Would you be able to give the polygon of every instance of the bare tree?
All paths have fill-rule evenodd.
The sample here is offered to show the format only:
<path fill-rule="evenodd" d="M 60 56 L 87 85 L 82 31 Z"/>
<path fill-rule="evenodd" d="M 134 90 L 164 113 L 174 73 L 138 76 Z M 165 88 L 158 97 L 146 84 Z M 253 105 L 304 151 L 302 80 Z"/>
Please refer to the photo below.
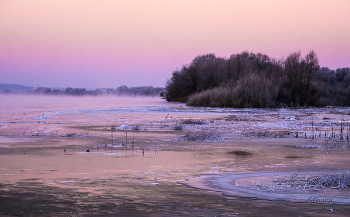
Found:
<path fill-rule="evenodd" d="M 305 58 L 301 58 L 301 51 L 290 54 L 284 62 L 284 69 L 285 75 L 284 84 L 284 88 L 287 89 L 284 93 L 285 101 L 291 103 L 295 106 L 302 105 L 307 105 L 307 100 L 309 96 L 311 87 L 319 68 L 318 60 L 317 55 L 314 51 L 310 51 Z"/>

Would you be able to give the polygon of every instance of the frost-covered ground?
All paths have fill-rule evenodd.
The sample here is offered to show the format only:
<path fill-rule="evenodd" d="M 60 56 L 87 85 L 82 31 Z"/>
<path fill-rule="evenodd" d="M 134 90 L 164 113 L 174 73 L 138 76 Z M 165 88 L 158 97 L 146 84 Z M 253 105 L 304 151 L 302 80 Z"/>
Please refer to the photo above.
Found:
<path fill-rule="evenodd" d="M 282 176 L 301 171 L 317 172 L 342 171 L 349 167 L 349 151 L 347 137 L 350 108 L 269 109 L 247 109 L 201 108 L 188 107 L 182 104 L 169 103 L 153 98 L 126 98 L 50 97 L 26 98 L 22 96 L 5 96 L 0 107 L 0 215 L 90 215 L 97 214 L 145 216 L 164 215 L 198 216 L 267 215 L 326 215 L 331 213 L 330 208 L 336 211 L 338 215 L 348 216 L 349 210 L 348 204 L 344 202 L 331 203 L 327 200 L 312 206 L 315 202 L 307 198 L 318 196 L 315 192 L 298 192 L 298 197 L 286 199 L 280 197 L 294 197 L 282 192 L 274 198 L 268 198 L 264 196 L 270 186 L 260 183 L 263 177 Z M 203 185 L 199 188 L 212 189 L 214 185 L 236 187 L 247 187 L 253 193 L 240 198 L 232 194 L 228 197 L 211 191 L 188 188 L 181 184 L 206 175 L 214 178 L 213 174 L 226 177 L 208 186 Z M 346 197 L 346 189 L 333 191 L 330 197 L 339 198 Z M 225 174 L 240 174 L 240 178 L 236 179 Z"/>
<path fill-rule="evenodd" d="M 175 107 L 167 106 L 135 106 L 118 108 L 100 109 L 61 110 L 30 118 L 22 118 L 15 121 L 1 121 L 2 127 L 5 128 L 11 123 L 31 123 L 35 122 L 44 124 L 57 123 L 66 123 L 65 120 L 81 123 L 88 125 L 92 125 L 96 123 L 104 122 L 104 128 L 110 128 L 113 124 L 118 130 L 132 129 L 133 126 L 138 126 L 139 130 L 172 130 L 176 124 L 187 119 L 204 119 L 206 123 L 201 125 L 191 124 L 183 125 L 183 131 L 191 131 L 214 130 L 221 134 L 229 134 L 230 138 L 241 139 L 244 137 L 266 137 L 275 138 L 298 137 L 308 138 L 327 137 L 340 137 L 342 132 L 341 127 L 343 128 L 343 137 L 346 138 L 350 120 L 349 116 L 350 108 L 319 108 L 297 109 L 237 109 L 188 107 L 184 105 L 179 104 Z M 47 127 L 44 131 L 48 134 L 54 129 Z"/>

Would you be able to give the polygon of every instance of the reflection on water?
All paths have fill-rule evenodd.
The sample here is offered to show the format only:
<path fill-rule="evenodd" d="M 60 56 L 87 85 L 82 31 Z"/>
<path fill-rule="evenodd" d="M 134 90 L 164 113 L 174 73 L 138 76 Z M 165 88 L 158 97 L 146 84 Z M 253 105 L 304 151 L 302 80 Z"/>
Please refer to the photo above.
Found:
<path fill-rule="evenodd" d="M 50 110 L 50 111 L 65 110 L 99 109 L 125 108 L 135 106 L 175 106 L 175 104 L 169 103 L 157 97 L 124 97 L 110 96 L 88 97 L 57 96 L 17 95 L 0 95 L 1 99 L 0 110 L 0 115 L 16 114 L 22 112 L 40 112 Z"/>

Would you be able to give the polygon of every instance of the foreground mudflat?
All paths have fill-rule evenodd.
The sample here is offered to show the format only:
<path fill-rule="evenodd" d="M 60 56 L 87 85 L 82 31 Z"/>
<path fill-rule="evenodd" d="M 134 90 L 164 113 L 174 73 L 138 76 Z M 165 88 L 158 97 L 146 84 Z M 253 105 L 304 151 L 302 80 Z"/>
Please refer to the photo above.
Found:
<path fill-rule="evenodd" d="M 280 215 L 287 216 L 327 216 L 331 214 L 342 216 L 349 216 L 349 189 L 335 189 L 331 192 L 325 191 L 291 190 L 283 191 L 275 188 L 273 193 L 269 191 L 273 184 L 271 174 L 276 177 L 283 177 L 297 172 L 312 173 L 338 172 L 348 169 L 350 164 L 346 125 L 349 120 L 349 109 L 338 108 L 312 109 L 277 109 L 273 110 L 255 109 L 236 109 L 192 108 L 177 104 L 170 104 L 154 98 L 103 98 L 47 97 L 35 98 L 16 96 L 1 96 L 4 102 L 1 106 L 0 121 L 0 216 L 24 215 L 22 216 L 51 215 L 71 216 L 75 215 L 164 216 L 178 215 L 183 216 L 262 216 Z M 213 132 L 214 137 L 205 137 L 204 141 L 187 141 L 189 133 Z M 182 120 L 201 120 L 181 125 L 182 130 L 174 130 Z M 250 191 L 239 194 L 239 189 L 244 187 Z M 205 176 L 212 181 L 201 181 Z M 321 201 L 313 198 L 316 197 L 328 200 Z M 343 132 L 339 129 L 345 125 Z"/>

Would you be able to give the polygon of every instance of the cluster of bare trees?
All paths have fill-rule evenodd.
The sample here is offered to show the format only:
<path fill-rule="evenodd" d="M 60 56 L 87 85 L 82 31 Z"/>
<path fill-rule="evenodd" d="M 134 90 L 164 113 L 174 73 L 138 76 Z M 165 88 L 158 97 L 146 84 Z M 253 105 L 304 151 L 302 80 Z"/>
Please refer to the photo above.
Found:
<path fill-rule="evenodd" d="M 26 86 L 15 84 L 4 84 L 0 83 L 0 94 L 21 94 L 32 91 L 33 89 L 32 87 Z"/>
<path fill-rule="evenodd" d="M 88 96 L 111 95 L 115 95 L 138 96 L 159 96 L 162 92 L 166 91 L 164 90 L 166 89 L 159 87 L 146 86 L 134 87 L 121 86 L 115 89 L 111 88 L 98 88 L 94 90 L 87 90 L 84 88 L 73 88 L 69 87 L 64 90 L 60 90 L 56 89 L 52 90 L 51 88 L 43 87 L 38 87 L 34 92 L 35 94 L 56 95 L 61 95 L 84 96 Z"/>
<path fill-rule="evenodd" d="M 123 86 L 116 88 L 116 94 L 118 95 L 122 95 L 146 96 L 159 96 L 160 94 L 161 93 L 165 91 L 165 88 L 159 87 L 145 86 L 131 87 Z"/>
<path fill-rule="evenodd" d="M 185 102 L 189 105 L 198 106 L 233 107 L 269 107 L 292 106 L 319 106 L 336 105 L 345 106 L 350 105 L 350 69 L 346 68 L 338 69 L 334 71 L 327 68 L 320 68 L 317 55 L 314 51 L 311 51 L 303 57 L 300 51 L 289 54 L 287 58 L 278 60 L 271 58 L 264 54 L 259 53 L 257 54 L 245 52 L 231 55 L 229 59 L 225 58 L 217 57 L 213 54 L 209 54 L 197 56 L 190 64 L 183 66 L 181 70 L 177 70 L 172 73 L 172 77 L 167 81 L 166 88 L 166 93 L 162 96 L 168 101 L 176 101 Z"/>

